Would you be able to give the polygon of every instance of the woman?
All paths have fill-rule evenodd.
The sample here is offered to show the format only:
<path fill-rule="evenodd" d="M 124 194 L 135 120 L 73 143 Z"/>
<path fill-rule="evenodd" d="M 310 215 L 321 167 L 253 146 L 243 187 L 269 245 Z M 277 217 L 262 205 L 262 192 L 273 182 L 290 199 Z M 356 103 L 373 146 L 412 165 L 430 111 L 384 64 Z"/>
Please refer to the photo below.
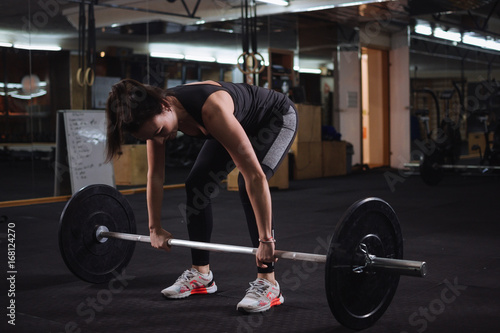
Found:
<path fill-rule="evenodd" d="M 251 283 L 244 298 L 237 305 L 238 310 L 246 312 L 262 312 L 284 301 L 274 274 L 274 256 L 275 244 L 272 217 L 271 197 L 267 180 L 272 176 L 289 150 L 295 136 L 297 127 L 297 114 L 291 101 L 283 94 L 270 90 L 249 85 L 210 81 L 184 85 L 165 90 L 149 86 L 127 79 L 114 85 L 107 101 L 107 152 L 109 161 L 119 152 L 125 132 L 147 142 L 148 169 L 147 184 L 148 213 L 151 245 L 156 248 L 169 250 L 168 239 L 173 236 L 161 226 L 161 207 L 162 203 L 165 165 L 165 142 L 176 138 L 178 130 L 189 136 L 206 137 L 205 142 L 185 183 L 187 196 L 186 214 L 188 230 L 190 240 L 209 242 L 213 223 L 212 219 L 211 200 L 222 179 L 236 166 L 240 172 L 238 180 L 239 190 L 253 246 L 258 248 L 256 255 L 257 279 Z M 161 291 L 166 298 L 183 298 L 193 294 L 214 293 L 217 289 L 209 264 L 209 252 L 192 249 L 192 267 L 184 272 L 172 286 Z"/>

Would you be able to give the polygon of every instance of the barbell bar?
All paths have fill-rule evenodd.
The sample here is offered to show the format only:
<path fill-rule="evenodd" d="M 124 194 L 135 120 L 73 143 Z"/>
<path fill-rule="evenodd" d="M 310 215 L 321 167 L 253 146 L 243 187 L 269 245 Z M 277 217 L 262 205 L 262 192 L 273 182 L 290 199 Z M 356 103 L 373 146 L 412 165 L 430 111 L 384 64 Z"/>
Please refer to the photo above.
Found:
<path fill-rule="evenodd" d="M 500 166 L 480 165 L 454 164 L 443 164 L 439 162 L 442 160 L 439 150 L 429 155 L 425 155 L 420 163 L 405 163 L 404 166 L 408 168 L 418 168 L 421 177 L 425 184 L 433 186 L 436 185 L 445 177 L 445 170 L 464 170 L 462 171 L 478 170 L 483 174 L 491 171 L 496 172 L 500 171 Z"/>
<path fill-rule="evenodd" d="M 366 253 L 367 259 L 363 268 L 367 270 L 381 271 L 382 270 L 402 275 L 418 277 L 425 277 L 427 273 L 426 262 L 388 258 L 382 258 Z M 171 246 L 184 247 L 193 249 L 227 253 L 255 255 L 257 251 L 257 248 L 246 247 L 242 246 L 192 241 L 177 239 L 169 239 L 167 243 Z M 96 239 L 103 244 L 109 238 L 146 243 L 151 243 L 149 236 L 109 231 L 105 226 L 97 226 L 96 231 Z M 276 258 L 300 261 L 305 261 L 321 263 L 326 263 L 327 259 L 326 255 L 290 251 L 276 250 L 274 254 Z M 359 269 L 361 267 L 353 267 L 353 269 Z"/>
<path fill-rule="evenodd" d="M 440 169 L 461 169 L 482 170 L 500 170 L 500 166 L 481 165 L 477 165 L 455 164 L 436 164 L 433 168 Z M 418 168 L 420 165 L 420 163 L 404 163 L 404 167 L 413 168 Z"/>
<path fill-rule="evenodd" d="M 401 275 L 423 277 L 427 274 L 427 267 L 424 261 L 403 260 L 403 240 L 399 221 L 392 207 L 380 198 L 365 198 L 356 202 L 349 207 L 336 224 L 325 255 L 276 250 L 275 254 L 278 258 L 325 263 L 325 282 L 326 296 L 331 311 L 338 322 L 347 327 L 358 330 L 370 327 L 381 317 L 390 304 L 396 291 Z M 95 184 L 85 187 L 73 195 L 67 203 L 62 212 L 59 225 L 59 246 L 62 257 L 69 270 L 80 279 L 92 283 L 105 283 L 113 279 L 125 269 L 131 258 L 137 242 L 150 243 L 150 237 L 136 234 L 136 225 L 133 210 L 128 202 L 121 193 L 111 186 Z M 169 239 L 169 245 L 211 251 L 237 253 L 255 255 L 256 249 L 242 246 L 197 242 L 178 239 Z"/>
<path fill-rule="evenodd" d="M 436 167 L 444 169 L 470 169 L 489 170 L 500 170 L 500 166 L 477 165 L 469 165 L 441 164 L 442 165 L 437 165 Z"/>

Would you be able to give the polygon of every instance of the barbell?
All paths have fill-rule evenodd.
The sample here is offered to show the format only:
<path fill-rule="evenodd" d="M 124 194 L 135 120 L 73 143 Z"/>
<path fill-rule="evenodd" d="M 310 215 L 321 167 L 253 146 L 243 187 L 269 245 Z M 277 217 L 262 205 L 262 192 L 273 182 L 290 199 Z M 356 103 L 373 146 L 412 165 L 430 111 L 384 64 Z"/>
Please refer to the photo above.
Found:
<path fill-rule="evenodd" d="M 445 159 L 443 155 L 440 151 L 437 150 L 431 153 L 423 155 L 420 163 L 405 163 L 404 166 L 408 168 L 418 168 L 421 177 L 425 184 L 433 186 L 436 185 L 444 178 L 446 170 L 465 171 L 477 170 L 482 174 L 489 172 L 500 172 L 500 166 L 496 165 L 481 165 L 459 164 L 448 164 L 444 163 Z"/>
<path fill-rule="evenodd" d="M 392 207 L 382 199 L 372 197 L 360 200 L 351 205 L 337 224 L 326 255 L 276 250 L 274 254 L 277 258 L 325 263 L 325 284 L 327 300 L 332 313 L 339 323 L 349 328 L 359 330 L 372 326 L 383 314 L 390 304 L 398 286 L 400 275 L 422 277 L 427 273 L 426 262 L 403 260 L 403 242 L 399 221 Z M 59 246 L 62 257 L 69 270 L 80 279 L 92 283 L 104 283 L 111 280 L 127 266 L 132 256 L 136 242 L 150 243 L 150 237 L 136 234 L 135 218 L 131 206 L 120 192 L 108 185 L 90 185 L 75 193 L 67 203 L 61 215 L 59 226 Z M 198 242 L 178 239 L 169 239 L 169 245 L 211 251 L 255 255 L 257 249 L 243 246 Z"/>

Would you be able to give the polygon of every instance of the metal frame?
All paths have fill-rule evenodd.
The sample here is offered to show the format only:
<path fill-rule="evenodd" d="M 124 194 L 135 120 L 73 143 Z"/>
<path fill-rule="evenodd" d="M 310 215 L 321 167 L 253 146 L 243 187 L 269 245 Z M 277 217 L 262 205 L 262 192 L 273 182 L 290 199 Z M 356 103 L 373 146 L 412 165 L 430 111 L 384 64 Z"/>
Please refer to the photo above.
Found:
<path fill-rule="evenodd" d="M 187 15 L 175 13 L 155 10 L 129 6 L 112 4 L 110 3 L 103 3 L 96 0 L 67 0 L 65 1 L 76 3 L 83 3 L 87 5 L 92 3 L 96 6 L 111 8 L 115 9 L 119 9 L 143 12 L 150 13 L 166 15 L 196 19 L 200 19 L 200 17 L 195 16 L 201 0 L 197 0 L 197 2 L 192 12 L 189 9 L 187 5 L 184 0 L 181 1 L 186 11 Z"/>
<path fill-rule="evenodd" d="M 482 18 L 483 16 L 473 10 L 467 10 L 467 15 L 472 19 L 475 26 L 477 30 L 489 35 L 493 35 L 500 36 L 498 32 L 488 29 L 488 24 L 497 7 L 500 2 L 500 0 L 497 0 L 495 4 L 491 8 L 483 22 L 477 18 Z M 440 13 L 436 13 L 432 15 L 432 16 L 435 21 L 439 23 L 444 24 L 450 25 L 462 28 L 458 23 L 453 21 L 448 20 L 441 18 L 447 16 L 447 14 Z"/>
<path fill-rule="evenodd" d="M 500 65 L 500 58 L 497 51 L 471 46 L 461 43 L 455 45 L 451 42 L 431 37 L 422 36 L 412 33 L 410 36 L 411 42 L 410 53 L 434 56 L 450 59 L 458 60 L 463 62 L 465 61 L 492 66 L 493 64 Z"/>

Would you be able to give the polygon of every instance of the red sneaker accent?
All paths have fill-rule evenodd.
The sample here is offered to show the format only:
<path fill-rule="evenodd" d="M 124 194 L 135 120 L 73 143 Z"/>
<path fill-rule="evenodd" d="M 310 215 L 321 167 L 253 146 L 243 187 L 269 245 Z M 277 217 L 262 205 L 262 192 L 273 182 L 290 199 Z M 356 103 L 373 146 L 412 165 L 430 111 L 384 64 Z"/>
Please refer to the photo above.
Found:
<path fill-rule="evenodd" d="M 281 305 L 280 297 L 276 297 L 278 298 L 273 299 L 271 302 L 270 306 L 272 307 L 277 305 Z"/>
<path fill-rule="evenodd" d="M 206 294 L 208 293 L 206 287 L 202 286 L 204 287 L 199 287 L 191 290 L 191 294 Z"/>

